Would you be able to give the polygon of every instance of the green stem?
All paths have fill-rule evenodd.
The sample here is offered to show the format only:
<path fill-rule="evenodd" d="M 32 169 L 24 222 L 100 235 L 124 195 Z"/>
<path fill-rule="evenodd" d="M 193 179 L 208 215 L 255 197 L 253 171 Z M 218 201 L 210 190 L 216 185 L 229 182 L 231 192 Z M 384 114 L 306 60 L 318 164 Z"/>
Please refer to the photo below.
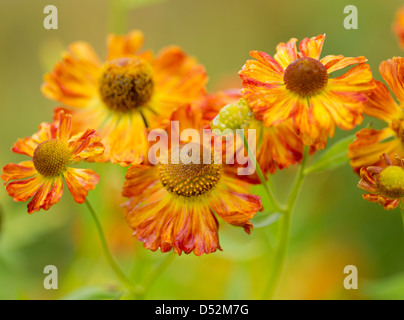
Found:
<path fill-rule="evenodd" d="M 129 279 L 124 273 L 118 265 L 111 253 L 108 247 L 100 222 L 94 209 L 88 199 L 86 199 L 85 202 L 91 214 L 97 230 L 101 243 L 105 257 L 110 266 L 116 275 L 122 283 L 132 294 L 136 295 L 136 289 Z"/>
<path fill-rule="evenodd" d="M 280 233 L 279 237 L 278 248 L 275 255 L 274 260 L 274 266 L 270 277 L 269 282 L 264 293 L 264 298 L 268 298 L 272 299 L 278 285 L 282 272 L 285 261 L 289 237 L 290 229 L 291 216 L 295 206 L 297 198 L 301 189 L 304 179 L 304 172 L 308 156 L 309 147 L 305 146 L 302 162 L 296 177 L 288 200 L 286 209 L 281 219 Z"/>
<path fill-rule="evenodd" d="M 150 288 L 153 283 L 158 277 L 161 273 L 163 273 L 173 260 L 176 254 L 172 253 L 168 253 L 155 269 L 151 271 L 151 272 L 148 276 L 144 281 L 142 286 L 140 287 L 142 288 L 140 293 L 139 294 L 139 299 L 143 299 L 147 292 Z"/>
<path fill-rule="evenodd" d="M 256 158 L 249 145 L 248 140 L 244 133 L 244 132 L 237 131 L 244 144 L 244 147 L 247 151 L 249 157 L 252 161 L 254 163 L 257 175 L 267 194 L 269 200 L 275 211 L 282 212 L 285 210 L 282 206 L 277 200 L 275 196 L 270 188 L 268 183 L 263 172 L 262 171 L 258 162 Z"/>
<path fill-rule="evenodd" d="M 404 232 L 404 203 L 402 199 L 400 199 L 400 206 L 399 204 L 400 208 L 400 212 L 402 217 L 403 229 Z"/>

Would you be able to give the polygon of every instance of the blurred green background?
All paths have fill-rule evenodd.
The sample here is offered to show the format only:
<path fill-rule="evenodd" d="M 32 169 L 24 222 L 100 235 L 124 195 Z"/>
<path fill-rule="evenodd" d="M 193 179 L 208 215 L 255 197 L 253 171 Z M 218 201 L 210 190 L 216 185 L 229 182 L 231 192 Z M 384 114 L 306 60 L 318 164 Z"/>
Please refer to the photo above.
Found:
<path fill-rule="evenodd" d="M 300 39 L 327 33 L 322 55 L 341 54 L 347 56 L 366 56 L 376 79 L 381 80 L 377 65 L 383 60 L 403 55 L 391 27 L 396 11 L 404 2 L 399 0 L 356 1 L 306 0 L 265 1 L 261 0 L 166 0 L 139 7 L 129 13 L 128 29 L 142 29 L 146 36 L 145 47 L 157 51 L 165 45 L 178 44 L 205 65 L 210 79 L 208 87 L 209 91 L 241 86 L 237 73 L 248 58 L 249 50 L 262 50 L 274 55 L 276 45 L 293 37 Z M 364 201 L 357 186 L 358 178 L 347 165 L 335 171 L 309 176 L 304 185 L 294 213 L 286 265 L 276 297 L 282 299 L 404 299 L 404 233 L 399 211 L 386 212 L 381 207 Z M 240 229 L 221 223 L 220 238 L 223 251 L 205 256 L 184 255 L 177 257 L 155 278 L 154 272 L 164 260 L 166 255 L 145 250 L 131 235 L 119 206 L 123 200 L 120 195 L 125 170 L 115 165 L 88 165 L 100 174 L 101 180 L 95 191 L 90 191 L 90 198 L 98 211 L 111 248 L 123 268 L 139 283 L 151 280 L 145 299 L 261 299 L 271 268 L 272 253 L 267 249 L 277 227 L 256 228 L 249 237 Z M 59 30 L 44 30 L 44 7 L 51 3 L 47 0 L 1 0 L 0 7 L 0 135 L 0 165 L 27 160 L 9 150 L 18 137 L 32 136 L 40 122 L 51 120 L 52 110 L 58 104 L 44 98 L 40 91 L 43 74 L 51 69 L 69 43 L 80 39 L 92 44 L 102 58 L 105 53 L 105 38 L 110 28 L 111 4 L 105 0 L 52 0 L 59 12 Z M 1 214 L 0 227 L 0 299 L 60 299 L 84 286 L 88 292 L 102 293 L 103 288 L 114 290 L 118 282 L 105 260 L 87 208 L 74 202 L 66 187 L 62 201 L 50 209 L 28 216 L 25 203 L 14 203 L 3 189 L 0 193 Z M 296 168 L 275 174 L 274 181 L 277 192 L 281 198 L 286 196 Z M 59 290 L 45 290 L 43 286 L 44 275 L 43 270 L 46 265 L 56 265 L 59 272 Z M 356 5 L 359 13 L 359 30 L 345 30 L 343 8 L 350 4 Z M 359 290 L 345 290 L 343 269 L 346 265 L 357 265 L 359 276 Z M 339 130 L 329 145 L 349 134 Z M 372 120 L 377 128 L 383 125 L 379 122 L 366 117 L 362 127 Z"/>

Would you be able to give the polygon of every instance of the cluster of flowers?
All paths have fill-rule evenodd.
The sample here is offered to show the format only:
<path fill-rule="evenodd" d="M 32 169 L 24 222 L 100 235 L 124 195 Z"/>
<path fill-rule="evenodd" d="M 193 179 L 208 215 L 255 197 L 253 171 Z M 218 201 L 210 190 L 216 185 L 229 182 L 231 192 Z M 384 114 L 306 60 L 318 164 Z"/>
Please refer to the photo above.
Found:
<path fill-rule="evenodd" d="M 309 148 L 311 154 L 325 148 L 329 137 L 333 137 L 336 127 L 349 131 L 361 123 L 365 114 L 385 120 L 389 126 L 384 130 L 362 129 L 348 150 L 352 166 L 362 177 L 359 186 L 374 194 L 364 196 L 368 200 L 383 203 L 386 209 L 395 207 L 404 193 L 404 183 L 400 193 L 388 186 L 397 180 L 382 175 L 387 169 L 379 168 L 381 153 L 390 168 L 388 155 L 397 154 L 404 158 L 404 110 L 396 104 L 385 85 L 373 79 L 370 68 L 364 57 L 346 57 L 339 55 L 330 55 L 320 58 L 325 36 L 306 38 L 297 45 L 297 38 L 279 44 L 273 57 L 264 52 L 250 51 L 252 59 L 247 61 L 239 73 L 243 88 L 213 93 L 206 93 L 207 76 L 204 67 L 178 47 L 173 46 L 165 48 L 155 55 L 149 50 L 141 50 L 144 38 L 140 31 L 136 30 L 124 36 L 110 35 L 107 39 L 107 56 L 103 62 L 88 43 L 81 42 L 72 43 L 51 72 L 45 75 L 42 91 L 46 97 L 57 101 L 63 105 L 55 109 L 53 123 L 42 123 L 34 136 L 17 140 L 12 149 L 13 152 L 30 156 L 32 160 L 4 166 L 1 178 L 5 181 L 7 193 L 15 200 L 24 202 L 32 198 L 28 205 L 28 213 L 47 210 L 62 197 L 63 178 L 76 203 L 83 203 L 88 193 L 99 182 L 99 177 L 93 170 L 73 168 L 69 165 L 82 160 L 93 162 L 111 162 L 128 168 L 122 194 L 129 199 L 123 206 L 126 218 L 135 235 L 148 249 L 200 254 L 221 250 L 218 238 L 218 216 L 230 224 L 243 227 L 248 234 L 253 227 L 250 221 L 261 208 L 261 197 L 248 193 L 249 184 L 257 182 L 257 178 L 237 176 L 234 165 L 211 163 L 170 163 L 152 165 L 148 160 L 148 151 L 151 146 L 147 136 L 151 129 L 160 128 L 170 131 L 170 121 L 179 121 L 181 130 L 191 128 L 199 130 L 215 126 L 224 129 L 240 125 L 257 130 L 257 161 L 264 174 L 274 174 L 277 169 L 283 169 L 301 162 L 304 148 Z M 404 101 L 404 58 L 394 58 L 380 64 L 380 72 L 399 101 Z M 331 73 L 352 66 L 348 71 L 337 77 L 332 77 Z M 390 171 L 401 178 L 404 172 Z M 398 168 L 402 169 L 403 160 L 398 160 Z M 251 121 L 242 123 L 247 114 Z M 204 150 L 193 157 L 202 157 Z"/>

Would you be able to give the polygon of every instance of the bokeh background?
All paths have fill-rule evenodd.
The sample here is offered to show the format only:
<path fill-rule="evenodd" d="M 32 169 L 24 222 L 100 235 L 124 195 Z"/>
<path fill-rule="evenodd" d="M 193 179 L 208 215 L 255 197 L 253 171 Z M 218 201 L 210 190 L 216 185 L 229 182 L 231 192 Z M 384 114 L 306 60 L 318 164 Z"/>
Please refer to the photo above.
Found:
<path fill-rule="evenodd" d="M 253 49 L 262 50 L 274 55 L 276 45 L 293 37 L 300 39 L 326 33 L 326 39 L 322 55 L 366 56 L 376 79 L 381 80 L 377 65 L 383 60 L 404 54 L 391 28 L 396 11 L 404 2 L 399 0 L 350 1 L 314 0 L 162 0 L 147 4 L 139 0 L 124 0 L 135 3 L 129 15 L 128 29 L 141 29 L 146 35 L 145 47 L 157 51 L 165 45 L 178 44 L 205 65 L 210 78 L 208 91 L 241 86 L 237 73 Z M 309 176 L 305 182 L 294 213 L 286 264 L 276 299 L 404 299 L 404 231 L 399 211 L 386 212 L 381 207 L 364 201 L 357 186 L 358 178 L 346 164 L 335 171 Z M 118 166 L 89 164 L 102 176 L 96 191 L 90 192 L 90 198 L 98 211 L 112 251 L 123 268 L 138 283 L 148 283 L 145 299 L 261 299 L 271 269 L 272 255 L 269 246 L 276 234 L 276 225 L 266 228 L 256 228 L 249 237 L 240 229 L 221 223 L 220 238 L 223 251 L 200 257 L 191 254 L 167 259 L 166 254 L 147 251 L 132 236 L 119 205 L 123 200 L 120 195 L 125 170 Z M 86 207 L 75 203 L 66 188 L 61 202 L 49 210 L 30 215 L 26 213 L 26 204 L 13 202 L 4 189 L 0 191 L 0 299 L 42 299 L 114 297 L 118 281 L 105 261 L 95 229 Z M 49 0 L 0 0 L 0 165 L 23 161 L 24 157 L 11 153 L 10 148 L 17 138 L 32 135 L 40 122 L 51 120 L 52 110 L 58 104 L 44 98 L 40 91 L 43 74 L 51 69 L 69 43 L 79 40 L 89 41 L 102 58 L 105 53 L 105 36 L 111 30 L 113 5 L 106 0 L 52 0 L 59 13 L 59 30 L 45 30 L 43 26 L 44 10 Z M 281 197 L 286 197 L 296 167 L 274 175 L 275 192 Z M 43 286 L 44 275 L 43 270 L 46 265 L 56 265 L 59 272 L 59 290 L 45 290 Z M 359 13 L 359 30 L 344 30 L 344 7 L 350 4 L 356 5 Z M 345 290 L 343 269 L 346 265 L 356 265 L 359 273 L 359 290 Z M 339 131 L 329 145 L 352 132 Z M 362 127 L 372 121 L 376 128 L 383 124 L 366 117 Z"/>

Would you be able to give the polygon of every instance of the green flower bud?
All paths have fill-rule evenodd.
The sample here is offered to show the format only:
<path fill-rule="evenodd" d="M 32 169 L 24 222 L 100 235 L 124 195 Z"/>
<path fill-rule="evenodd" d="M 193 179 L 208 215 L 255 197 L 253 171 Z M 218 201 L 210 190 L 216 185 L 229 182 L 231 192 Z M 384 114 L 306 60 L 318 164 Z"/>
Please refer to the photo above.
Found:
<path fill-rule="evenodd" d="M 219 114 L 215 117 L 211 123 L 211 129 L 213 130 L 217 129 L 223 132 L 229 130 L 233 131 L 237 129 L 241 129 L 243 125 L 248 119 L 251 111 L 246 100 L 241 98 L 236 104 L 229 104 L 225 106 L 220 110 Z"/>
<path fill-rule="evenodd" d="M 399 166 L 388 166 L 381 171 L 377 179 L 379 192 L 384 196 L 393 199 L 400 198 L 404 196 L 404 169 Z"/>

